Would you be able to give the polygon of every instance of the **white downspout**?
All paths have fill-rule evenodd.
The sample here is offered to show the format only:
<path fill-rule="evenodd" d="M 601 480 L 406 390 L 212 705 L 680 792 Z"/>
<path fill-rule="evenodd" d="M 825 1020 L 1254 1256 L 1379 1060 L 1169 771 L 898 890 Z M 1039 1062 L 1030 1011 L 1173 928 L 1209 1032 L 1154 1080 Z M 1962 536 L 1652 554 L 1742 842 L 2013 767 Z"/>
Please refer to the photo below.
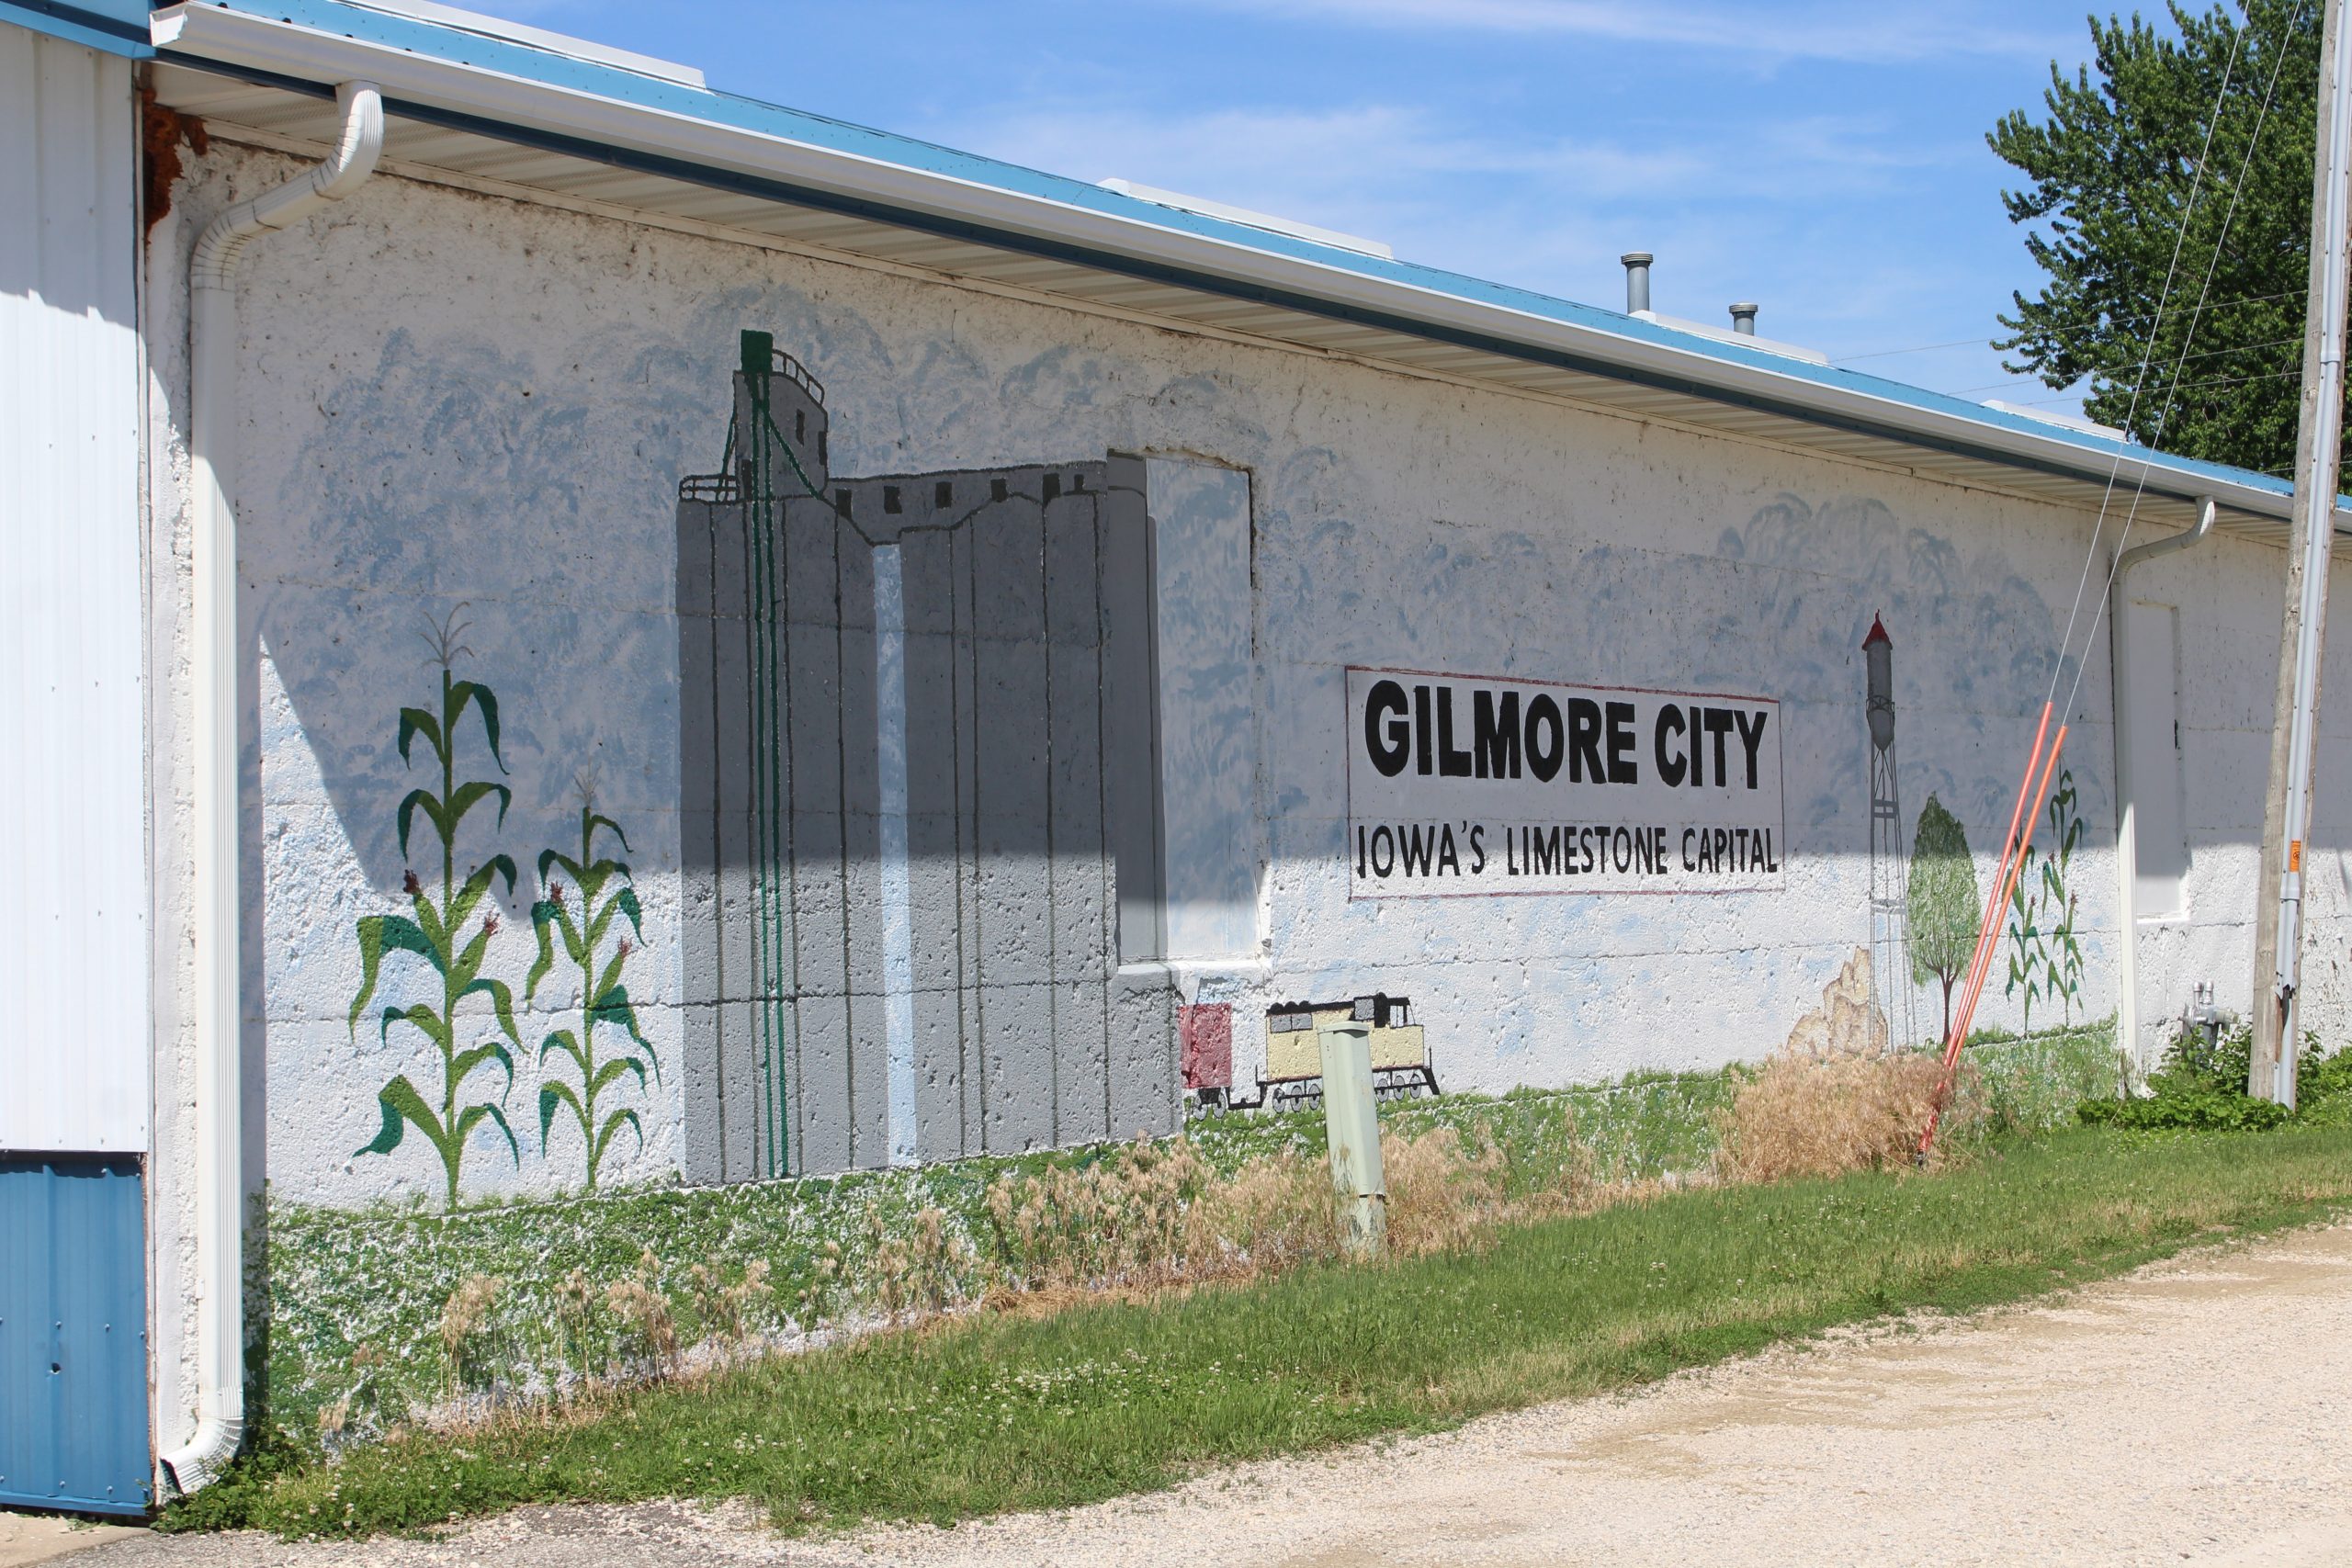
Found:
<path fill-rule="evenodd" d="M 237 335 L 234 277 L 246 245 L 263 232 L 288 227 L 351 192 L 374 171 L 382 145 L 382 98 L 374 85 L 350 82 L 337 89 L 343 126 L 334 153 L 312 171 L 223 212 L 208 226 L 195 246 L 190 266 L 189 431 L 192 581 L 194 1055 L 198 1404 L 196 1430 L 187 1443 L 161 1459 L 171 1484 L 185 1495 L 211 1483 L 239 1450 L 243 1434 L 243 1167 L 239 850 L 239 658 L 236 607 L 236 532 L 230 494 L 234 456 Z"/>
<path fill-rule="evenodd" d="M 2216 522 L 2217 502 L 2211 497 L 2201 500 L 2197 524 L 2186 532 L 2128 548 L 2116 558 L 2109 587 L 2108 618 L 2110 636 L 2111 693 L 2116 789 L 2120 928 L 2117 1044 L 2136 1063 L 2140 1058 L 2138 989 L 2136 881 L 2137 875 L 2135 789 L 2131 771 L 2132 655 L 2128 637 L 2126 581 L 2132 569 L 2147 559 L 2191 547 L 2211 536 Z"/>

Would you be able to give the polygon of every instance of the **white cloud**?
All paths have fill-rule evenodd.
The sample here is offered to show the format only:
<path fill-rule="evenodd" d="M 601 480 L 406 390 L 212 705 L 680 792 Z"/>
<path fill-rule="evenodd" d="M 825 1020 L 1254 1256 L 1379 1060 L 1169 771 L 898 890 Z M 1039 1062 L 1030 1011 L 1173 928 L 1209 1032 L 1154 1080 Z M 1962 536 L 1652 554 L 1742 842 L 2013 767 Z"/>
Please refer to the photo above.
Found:
<path fill-rule="evenodd" d="M 1783 16 L 1668 4 L 1656 0 L 1199 0 L 1218 8 L 1353 25 L 1510 34 L 1579 37 L 1743 53 L 1770 63 L 1800 59 L 1872 63 L 1929 60 L 1961 54 L 2046 60 L 2064 51 L 2067 38 L 1955 14 L 1953 5 L 1818 5 Z"/>
<path fill-rule="evenodd" d="M 1091 180 L 1117 176 L 1385 240 L 1402 256 L 1538 287 L 1565 287 L 1564 268 L 1580 270 L 1668 230 L 1693 232 L 1708 249 L 1749 250 L 1756 224 L 1778 224 L 1776 214 L 1835 197 L 1881 194 L 1951 153 L 1898 143 L 1873 122 L 1817 114 L 1761 125 L 1686 128 L 1658 139 L 1510 138 L 1403 105 L 1363 105 L 1319 111 L 1238 107 L 1166 116 L 1108 103 L 1065 103 L 963 120 L 944 134 L 978 152 Z"/>
<path fill-rule="evenodd" d="M 1982 258 L 1923 251 L 1903 227 L 1919 189 L 1947 183 L 1950 165 L 1984 155 L 1980 146 L 1906 141 L 1876 118 L 1814 113 L 1759 123 L 1679 124 L 1652 135 L 1519 137 L 1418 107 L 1371 103 L 1322 110 L 1244 105 L 1169 113 L 1091 96 L 996 109 L 922 130 L 957 146 L 1090 180 L 1118 176 L 1386 241 L 1400 257 L 1609 307 L 1623 299 L 1619 254 L 1638 247 L 1657 254 L 1657 304 L 1666 312 L 1716 321 L 1736 297 L 1762 299 L 1765 329 L 1838 355 L 1962 337 L 1984 325 L 2007 294 L 1986 294 Z M 1926 359 L 1871 362 L 1873 371 L 1958 386 L 1992 380 L 1990 354 L 1963 350 Z"/>

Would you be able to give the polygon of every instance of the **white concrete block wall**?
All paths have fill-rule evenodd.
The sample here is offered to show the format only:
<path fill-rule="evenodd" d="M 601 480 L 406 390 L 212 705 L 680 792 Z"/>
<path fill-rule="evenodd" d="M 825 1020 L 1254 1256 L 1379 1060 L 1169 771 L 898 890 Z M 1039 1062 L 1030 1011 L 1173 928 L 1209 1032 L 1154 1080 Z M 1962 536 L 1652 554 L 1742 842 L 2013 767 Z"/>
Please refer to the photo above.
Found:
<path fill-rule="evenodd" d="M 717 465 L 740 328 L 766 329 L 826 385 L 834 468 L 866 475 L 1163 453 L 1246 471 L 1252 511 L 1253 778 L 1218 781 L 1219 799 L 1253 801 L 1267 857 L 1257 959 L 1228 953 L 1185 982 L 1197 999 L 1236 1003 L 1236 1077 L 1252 1076 L 1266 1000 L 1383 988 L 1413 996 L 1448 1086 L 1495 1089 L 1753 1056 L 1772 1049 L 1866 936 L 1867 761 L 1860 642 L 1876 615 L 1894 635 L 1905 828 L 1933 790 L 1964 822 L 1987 872 L 2092 534 L 2089 514 L 1782 450 L 756 247 L 379 176 L 330 213 L 256 246 L 243 274 L 242 587 L 252 650 L 248 833 L 251 1184 L 302 1202 L 434 1198 L 438 1167 L 414 1134 L 393 1156 L 353 1154 L 376 1133 L 379 1086 L 425 1060 L 413 1037 L 346 1021 L 358 977 L 354 919 L 396 908 L 402 868 L 392 823 L 413 773 L 394 749 L 398 709 L 431 691 L 423 626 L 461 612 L 469 675 L 497 691 L 504 759 L 514 804 L 495 840 L 523 869 L 491 970 L 522 992 L 538 850 L 573 837 L 573 778 L 593 766 L 602 808 L 628 829 L 647 938 L 628 975 L 664 1076 L 643 1098 L 644 1148 L 623 1135 L 605 1180 L 673 1179 L 680 1145 L 674 484 Z M 1346 664 L 1771 696 L 1782 704 L 1787 875 L 1772 894 L 1349 902 L 1343 865 Z M 2151 941 L 2146 1006 L 2168 1011 L 2202 976 L 2244 1006 L 2252 862 L 2282 557 L 2229 539 L 2144 569 L 2133 591 L 2181 605 L 2192 929 Z M 181 1245 L 174 1163 L 185 1159 L 185 540 L 176 426 L 185 384 L 184 254 L 203 218 L 295 165 L 224 141 L 197 169 L 153 246 L 159 953 L 161 1246 Z M 2087 832 L 2072 871 L 2086 964 L 2078 1017 L 2111 1010 L 2115 901 L 2105 635 L 2091 640 L 2067 754 Z M 465 1165 L 471 1196 L 576 1186 L 574 1160 L 540 1151 L 532 1057 L 549 1016 L 526 1020 L 509 1113 L 522 1153 L 479 1129 Z M 2311 1021 L 2346 1030 L 2346 809 L 2324 789 Z M 2328 733 L 2352 735 L 2346 639 L 2332 649 Z M 1983 1016 L 2017 1023 L 1996 976 Z M 2352 765 L 2341 739 L 2323 752 L 2331 778 Z M 384 973 L 395 994 L 415 966 L 396 957 Z"/>

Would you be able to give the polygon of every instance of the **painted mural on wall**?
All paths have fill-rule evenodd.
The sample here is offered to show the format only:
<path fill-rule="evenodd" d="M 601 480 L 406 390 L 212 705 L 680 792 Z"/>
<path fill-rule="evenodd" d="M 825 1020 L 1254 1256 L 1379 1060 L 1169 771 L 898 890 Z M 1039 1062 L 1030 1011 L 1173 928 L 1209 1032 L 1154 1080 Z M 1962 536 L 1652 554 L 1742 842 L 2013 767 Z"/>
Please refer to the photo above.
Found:
<path fill-rule="evenodd" d="M 1122 909 L 1157 898 L 1159 853 L 1147 513 L 1138 462 L 1116 457 L 855 479 L 834 473 L 824 389 L 764 333 L 745 333 L 723 468 L 681 485 L 677 581 L 689 1168 L 707 1178 L 734 1179 L 1017 1150 L 1172 1127 L 1178 1080 L 1173 998 L 1161 976 L 1121 975 Z"/>
<path fill-rule="evenodd" d="M 557 964 L 558 947 L 577 979 L 577 1022 L 549 1032 L 539 1044 L 537 1062 L 543 1077 L 537 1100 L 542 1149 L 547 1151 L 559 1111 L 575 1122 L 582 1140 L 585 1190 L 594 1190 L 605 1156 L 624 1125 L 643 1144 L 643 1122 L 635 1106 L 616 1103 L 628 1089 L 623 1074 L 632 1074 L 639 1097 L 648 1093 L 648 1067 L 659 1079 L 660 1058 L 642 1030 L 622 971 L 643 940 L 642 911 L 628 863 L 602 852 L 600 840 L 629 848 L 621 825 L 598 811 L 594 770 L 576 779 L 580 830 L 577 858 L 555 847 L 543 850 L 537 863 L 542 896 L 530 909 L 538 950 L 526 982 L 526 1000 L 533 1000 Z M 547 1075 L 550 1055 L 560 1055 L 577 1074 L 577 1083 Z M 596 1032 L 601 1024 L 616 1042 L 600 1057 Z"/>
<path fill-rule="evenodd" d="M 1952 994 L 1973 956 L 1982 927 L 1984 901 L 1964 827 L 1931 791 L 1920 814 L 1912 840 L 1905 898 L 1912 983 L 1939 987 L 1941 1010 L 1937 1040 L 1949 1039 Z"/>
<path fill-rule="evenodd" d="M 2058 1005 L 2062 1022 L 2071 1022 L 2084 987 L 2085 959 L 2078 927 L 2078 903 L 2068 876 L 2086 831 L 2072 768 L 2060 772 L 2056 786 L 2043 808 L 2049 827 L 2048 838 L 2026 845 L 2005 919 L 2005 934 L 2008 946 L 2004 991 L 2019 1001 L 2024 1027 L 2030 1031 L 2034 1006 Z"/>
<path fill-rule="evenodd" d="M 489 897 L 499 880 L 511 895 L 517 873 L 511 855 L 496 852 L 458 872 L 460 830 L 480 807 L 495 801 L 500 827 L 514 796 L 509 785 L 486 777 L 460 780 L 459 750 L 469 712 L 489 760 L 503 775 L 497 701 L 489 686 L 456 676 L 456 663 L 472 652 L 460 641 L 468 629 L 454 612 L 426 637 L 440 685 L 436 706 L 400 709 L 398 748 L 404 763 L 415 766 L 414 743 L 422 738 L 439 775 L 437 793 L 430 784 L 414 786 L 399 803 L 397 829 L 411 913 L 363 915 L 356 929 L 363 969 L 347 1021 L 354 1032 L 377 992 L 381 963 L 387 953 L 408 953 L 424 960 L 437 981 L 435 999 L 387 1003 L 376 1023 L 387 1042 L 395 1025 L 418 1032 L 434 1049 L 440 1072 L 435 1100 L 401 1072 L 379 1090 L 382 1129 L 358 1154 L 390 1156 L 399 1149 L 410 1126 L 429 1143 L 443 1167 L 447 1204 L 457 1206 L 463 1157 L 475 1127 L 488 1122 L 503 1135 L 509 1155 L 519 1166 L 520 1153 L 502 1105 L 513 1088 L 518 1036 L 511 988 L 484 972 L 491 944 L 502 928 L 498 907 Z M 437 880 L 428 887 L 415 874 L 413 831 L 421 816 L 438 847 Z M 495 1028 L 475 1032 L 458 1005 L 474 994 L 489 998 Z M 475 1078 L 494 1066 L 503 1077 L 498 1099 L 469 1100 Z"/>
<path fill-rule="evenodd" d="M 1396 670 L 1350 668 L 1347 676 L 1351 898 L 1633 892 L 1702 893 L 1771 890 L 1781 886 L 1785 843 L 1778 702 L 1769 698 L 1614 689 Z"/>
<path fill-rule="evenodd" d="M 2045 685 L 2054 629 L 2039 584 L 2071 581 L 2080 557 L 2047 512 L 1762 448 L 1729 447 L 1511 400 L 571 216 L 534 217 L 565 243 L 516 248 L 499 213 L 390 181 L 380 211 L 337 230 L 255 398 L 243 516 L 257 672 L 254 1091 L 267 1108 L 269 1179 L 290 1201 L 359 1204 L 389 1197 L 508 1194 L 844 1169 L 1167 1127 L 1184 1088 L 1254 1082 L 1267 1070 L 1266 1009 L 1281 998 L 1406 992 L 1434 1021 L 1445 1086 L 1496 1091 L 1752 1055 L 1782 1038 L 1862 942 L 1859 637 L 1878 608 L 1905 640 L 1905 800 L 1933 795 L 1981 845 L 2014 799 L 2008 730 Z M 1519 693 L 1521 771 L 1533 694 L 1584 682 L 1607 725 L 1607 687 L 1770 694 L 1784 775 L 1771 845 L 1779 886 L 1717 898 L 1351 898 L 1349 668 L 1476 671 L 1489 694 Z M 1155 952 L 1150 893 L 1183 881 L 1150 837 L 1152 705 L 1176 694 L 1205 715 L 1193 745 L 1159 737 L 1184 832 L 1160 800 L 1170 854 L 1238 846 L 1186 916 L 1216 936 Z M 2077 810 L 2092 827 L 2066 875 L 2094 1011 L 2106 884 L 2095 872 L 2106 782 L 2083 761 Z M 416 671 L 412 627 L 474 604 L 447 678 L 495 694 L 496 755 L 475 700 L 446 722 L 438 662 Z M 1215 539 L 1169 569 L 1139 556 L 1183 510 L 1170 468 L 1214 478 Z M 1129 664 L 1159 589 L 1214 604 L 1170 662 Z M 424 286 L 458 267 L 479 291 L 432 323 L 373 293 L 384 268 Z M 435 818 L 401 798 L 421 786 L 438 802 L 487 784 L 454 820 L 447 875 Z M 454 734 L 448 779 L 424 729 L 396 756 L 403 705 Z M 1659 1032 L 1644 998 L 1707 997 L 1693 1028 Z M 795 356 L 730 354 L 741 322 L 775 325 Z M 416 929 L 382 931 L 368 984 L 356 922 L 375 916 Z M 403 226 L 436 236 L 431 272 L 394 244 Z M 1721 772 L 1745 784 L 1746 751 L 1734 717 Z M 1629 756 L 1656 773 L 1657 710 Z M 625 988 L 633 1024 L 594 999 Z"/>
<path fill-rule="evenodd" d="M 514 893 L 518 870 L 512 855 L 501 851 L 471 863 L 458 846 L 469 819 L 482 828 L 481 808 L 496 804 L 490 834 L 502 830 L 514 798 L 511 785 L 488 777 L 460 778 L 479 766 L 469 734 L 503 776 L 500 707 L 491 687 L 456 674 L 459 660 L 472 657 L 460 605 L 424 635 L 440 682 L 436 706 L 400 709 L 397 747 L 405 766 L 416 768 L 419 739 L 439 778 L 412 788 L 398 804 L 397 827 L 409 913 L 369 913 L 356 922 L 361 979 L 346 1021 L 354 1035 L 379 992 L 386 956 L 404 953 L 423 960 L 432 973 L 384 989 L 409 1001 L 387 1000 L 374 1021 L 386 1044 L 395 1026 L 422 1036 L 438 1060 L 437 1100 L 400 1072 L 377 1091 L 381 1128 L 354 1156 L 394 1156 L 413 1128 L 440 1163 L 447 1205 L 458 1205 L 464 1158 L 479 1127 L 494 1127 L 517 1168 L 523 1155 L 504 1108 L 515 1087 L 516 1055 L 523 1048 L 512 987 L 488 971 L 503 924 L 495 889 Z M 621 976 L 633 945 L 625 933 L 605 953 L 618 916 L 642 943 L 641 911 L 628 864 L 598 853 L 599 830 L 627 846 L 618 824 L 597 812 L 592 773 L 579 779 L 581 838 L 578 859 L 551 847 L 537 857 L 540 897 L 530 908 L 539 953 L 526 981 L 525 1001 L 532 1001 L 555 964 L 556 939 L 580 975 L 580 1022 L 550 1031 L 537 1050 L 541 1156 L 551 1157 L 550 1133 L 560 1108 L 577 1119 L 585 1145 L 585 1189 L 594 1190 L 604 1156 L 623 1125 L 643 1141 L 642 1120 L 634 1107 L 616 1106 L 623 1073 L 633 1073 L 641 1094 L 649 1063 L 659 1068 Z M 416 873 L 420 818 L 438 850 L 437 880 L 428 886 Z M 633 1048 L 597 1057 L 595 1030 L 599 1023 L 619 1031 Z M 578 1087 L 549 1072 L 551 1053 L 578 1069 Z M 467 998 L 486 998 L 489 1015 L 462 1010 Z"/>

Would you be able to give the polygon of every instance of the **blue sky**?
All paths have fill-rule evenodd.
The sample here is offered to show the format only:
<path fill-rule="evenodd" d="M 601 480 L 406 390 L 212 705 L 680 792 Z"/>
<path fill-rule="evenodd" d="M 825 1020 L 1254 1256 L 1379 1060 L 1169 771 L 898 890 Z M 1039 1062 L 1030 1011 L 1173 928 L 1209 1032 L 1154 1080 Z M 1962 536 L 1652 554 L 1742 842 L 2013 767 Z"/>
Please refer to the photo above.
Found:
<path fill-rule="evenodd" d="M 2071 70 L 2088 54 L 2083 13 L 2050 0 L 1792 0 L 1708 6 L 1668 0 L 867 0 L 821 6 L 786 0 L 622 5 L 616 0 L 471 0 L 481 9 L 702 67 L 715 86 L 1080 177 L 1135 179 L 1387 241 L 1400 256 L 1596 303 L 1623 304 L 1621 252 L 1656 252 L 1655 308 L 1724 324 L 1733 299 L 1760 301 L 1759 331 L 1942 391 L 2072 408 L 2075 400 L 2006 373 L 1987 343 L 2013 288 L 2033 289 L 2035 274 L 1997 197 L 2015 175 L 1986 149 L 1983 134 L 2006 109 L 2039 104 L 2053 58 Z"/>

